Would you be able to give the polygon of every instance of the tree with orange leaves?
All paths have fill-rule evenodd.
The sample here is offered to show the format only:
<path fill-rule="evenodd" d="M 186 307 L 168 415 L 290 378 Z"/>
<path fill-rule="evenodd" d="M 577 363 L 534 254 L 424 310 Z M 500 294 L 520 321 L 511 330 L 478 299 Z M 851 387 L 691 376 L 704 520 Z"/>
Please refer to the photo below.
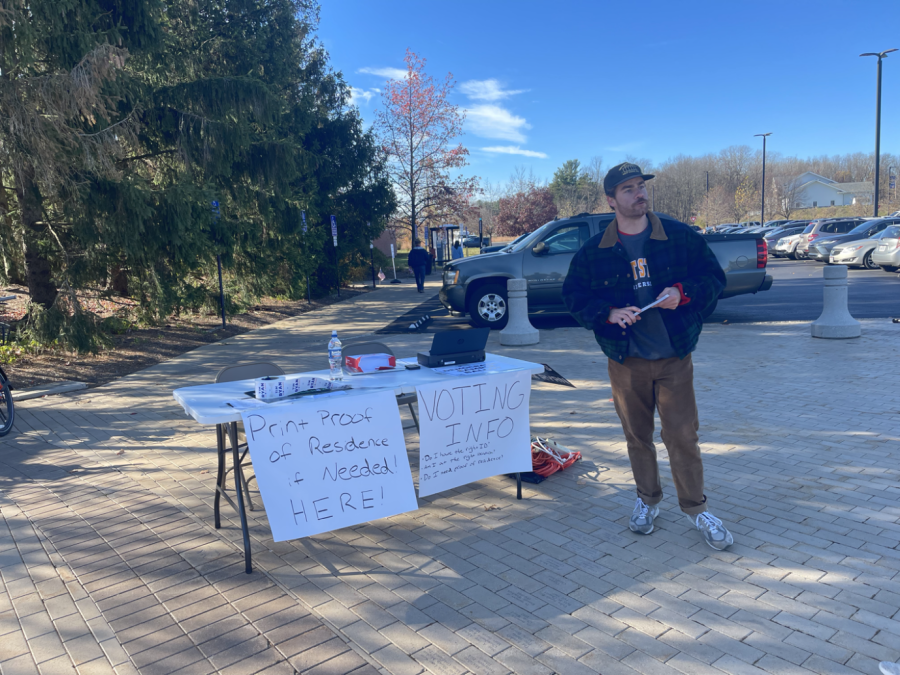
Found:
<path fill-rule="evenodd" d="M 418 227 L 430 220 L 438 223 L 463 212 L 478 185 L 477 178 L 465 178 L 456 174 L 457 170 L 467 165 L 468 150 L 460 143 L 453 144 L 462 133 L 465 114 L 447 99 L 455 84 L 450 72 L 441 84 L 425 73 L 426 60 L 408 49 L 405 58 L 407 73 L 404 79 L 387 81 L 382 94 L 383 108 L 377 115 L 375 129 L 388 161 L 388 170 L 398 202 L 392 225 L 410 230 L 414 238 L 418 237 Z"/>

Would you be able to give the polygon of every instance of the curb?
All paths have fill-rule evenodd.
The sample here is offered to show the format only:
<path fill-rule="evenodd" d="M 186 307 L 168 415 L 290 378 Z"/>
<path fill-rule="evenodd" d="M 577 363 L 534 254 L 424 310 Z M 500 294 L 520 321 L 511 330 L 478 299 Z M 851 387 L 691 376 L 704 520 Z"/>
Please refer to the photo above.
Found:
<path fill-rule="evenodd" d="M 55 395 L 88 388 L 87 383 L 72 381 L 61 381 L 20 389 L 13 390 L 12 397 L 14 402 L 19 402 L 51 395 Z"/>

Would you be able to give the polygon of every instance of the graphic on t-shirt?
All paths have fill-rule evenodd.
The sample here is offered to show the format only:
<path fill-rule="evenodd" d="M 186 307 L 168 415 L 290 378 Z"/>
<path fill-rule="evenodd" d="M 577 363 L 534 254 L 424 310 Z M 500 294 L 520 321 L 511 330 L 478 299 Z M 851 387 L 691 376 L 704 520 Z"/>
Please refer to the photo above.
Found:
<path fill-rule="evenodd" d="M 652 283 L 650 280 L 649 268 L 645 257 L 641 257 L 631 261 L 631 265 L 635 282 L 634 286 L 634 290 L 644 287 L 652 287 Z"/>

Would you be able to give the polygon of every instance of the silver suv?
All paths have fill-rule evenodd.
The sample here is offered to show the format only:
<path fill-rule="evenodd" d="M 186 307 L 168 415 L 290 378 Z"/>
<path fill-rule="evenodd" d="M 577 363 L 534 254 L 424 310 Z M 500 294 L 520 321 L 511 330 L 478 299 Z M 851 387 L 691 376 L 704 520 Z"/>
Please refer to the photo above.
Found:
<path fill-rule="evenodd" d="M 831 234 L 843 234 L 848 233 L 853 229 L 866 220 L 865 218 L 844 218 L 842 219 L 820 219 L 811 221 L 802 234 L 795 250 L 795 258 L 800 259 L 806 258 L 808 253 L 810 242 L 824 235 Z"/>

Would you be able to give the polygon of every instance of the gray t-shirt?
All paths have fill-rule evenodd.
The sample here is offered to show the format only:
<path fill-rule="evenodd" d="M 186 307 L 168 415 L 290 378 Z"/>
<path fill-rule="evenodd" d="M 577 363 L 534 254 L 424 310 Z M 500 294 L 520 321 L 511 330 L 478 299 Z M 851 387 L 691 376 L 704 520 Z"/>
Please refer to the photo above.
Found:
<path fill-rule="evenodd" d="M 658 360 L 676 356 L 660 312 L 669 310 L 661 310 L 657 308 L 652 308 L 640 314 L 641 319 L 633 325 L 630 333 L 628 355 L 649 360 Z M 629 235 L 619 232 L 619 239 L 628 255 L 633 276 L 635 303 L 638 307 L 643 307 L 655 301 L 657 296 L 653 289 L 652 272 L 644 255 L 644 248 L 652 231 L 649 225 L 640 234 Z"/>

